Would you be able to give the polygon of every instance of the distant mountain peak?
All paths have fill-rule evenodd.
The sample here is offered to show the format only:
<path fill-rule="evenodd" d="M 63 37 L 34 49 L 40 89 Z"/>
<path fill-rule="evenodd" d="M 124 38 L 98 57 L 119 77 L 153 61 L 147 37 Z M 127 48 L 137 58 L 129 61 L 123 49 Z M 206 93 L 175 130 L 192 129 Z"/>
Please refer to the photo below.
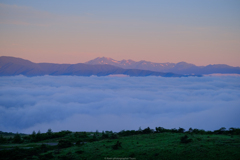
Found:
<path fill-rule="evenodd" d="M 94 59 L 87 62 L 85 63 L 88 64 L 109 64 L 116 63 L 120 63 L 120 62 L 108 57 L 98 57 Z"/>
<path fill-rule="evenodd" d="M 175 74 L 171 73 L 165 73 L 152 71 L 148 70 L 132 69 L 124 69 L 110 64 L 112 63 L 116 64 L 121 62 L 110 59 L 112 58 L 99 57 L 91 61 L 88 62 L 91 63 L 99 63 L 97 64 L 85 64 L 81 63 L 73 64 L 65 64 L 43 63 L 34 63 L 30 61 L 19 58 L 9 57 L 0 57 L 0 76 L 10 76 L 19 75 L 32 76 L 55 75 L 67 75 L 90 76 L 94 75 L 99 76 L 118 75 L 139 76 L 152 76 L 175 77 L 180 77 L 184 76 L 185 77 L 186 75 Z"/>
<path fill-rule="evenodd" d="M 19 58 L 4 56 L 0 57 L 0 75 L 12 75 L 16 74 L 33 75 L 41 75 L 46 74 L 53 75 L 51 74 L 58 75 L 84 75 L 97 74 L 104 73 L 101 71 L 110 71 L 115 73 L 113 74 L 119 74 L 123 72 L 129 71 L 133 75 L 140 75 L 140 71 L 144 73 L 142 76 L 148 74 L 159 74 L 163 72 L 165 73 L 186 74 L 195 74 L 195 75 L 219 73 L 224 74 L 240 74 L 240 67 L 234 67 L 223 64 L 217 64 L 205 66 L 196 66 L 196 65 L 184 62 L 174 63 L 156 63 L 143 60 L 138 62 L 131 60 L 125 60 L 118 61 L 108 57 L 98 57 L 85 63 L 85 64 L 81 63 L 75 64 L 64 64 L 42 63 L 34 63 L 30 61 Z M 92 69 L 92 72 L 87 72 Z"/>
<path fill-rule="evenodd" d="M 86 64 L 93 64 L 91 65 L 98 64 L 107 64 L 112 65 L 126 69 L 132 69 L 149 70 L 159 72 L 169 72 L 181 74 L 190 74 L 194 73 L 195 74 L 201 74 L 222 73 L 236 73 L 240 74 L 240 67 L 234 67 L 226 65 L 219 64 L 204 66 L 197 66 L 193 64 L 182 61 L 183 62 L 173 63 L 168 63 L 170 62 L 164 63 L 156 63 L 148 61 L 142 60 L 137 62 L 129 59 L 127 60 L 124 59 L 120 61 L 115 60 L 111 58 L 105 57 L 99 57 L 90 61 L 86 62 Z"/>

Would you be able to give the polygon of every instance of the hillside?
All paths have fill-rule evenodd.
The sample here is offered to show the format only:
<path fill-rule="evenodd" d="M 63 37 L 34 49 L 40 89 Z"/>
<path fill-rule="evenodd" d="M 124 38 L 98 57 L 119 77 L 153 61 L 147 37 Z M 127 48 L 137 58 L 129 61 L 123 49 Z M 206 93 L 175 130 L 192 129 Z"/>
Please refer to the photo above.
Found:
<path fill-rule="evenodd" d="M 112 131 L 94 132 L 78 132 L 64 131 L 52 133 L 49 129 L 47 133 L 34 133 L 23 137 L 19 139 L 18 143 L 12 143 L 8 140 L 4 143 L 0 144 L 0 151 L 1 159 L 5 160 L 10 159 L 49 159 L 68 160 L 87 159 L 91 160 L 100 159 L 110 159 L 117 158 L 138 159 L 142 160 L 149 159 L 199 159 L 199 160 L 206 159 L 212 160 L 231 159 L 239 159 L 240 155 L 240 144 L 239 129 L 235 128 L 231 128 L 229 131 L 222 128 L 213 132 L 195 129 L 191 130 L 185 132 L 182 128 L 169 130 L 158 126 L 155 131 L 152 129 L 148 128 L 141 130 L 122 131 L 114 134 Z M 17 139 L 15 135 L 13 141 Z"/>

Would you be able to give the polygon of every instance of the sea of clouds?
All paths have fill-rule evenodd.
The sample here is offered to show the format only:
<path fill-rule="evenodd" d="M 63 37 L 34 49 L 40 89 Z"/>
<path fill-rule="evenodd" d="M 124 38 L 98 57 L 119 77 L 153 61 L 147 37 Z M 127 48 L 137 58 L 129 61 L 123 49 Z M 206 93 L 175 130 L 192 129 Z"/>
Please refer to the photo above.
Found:
<path fill-rule="evenodd" d="M 66 130 L 77 131 L 98 131 L 107 130 L 117 131 L 126 130 L 136 130 L 140 127 L 143 129 L 147 127 L 154 128 L 160 126 L 168 129 L 181 127 L 188 129 L 189 127 L 208 130 L 214 130 L 223 127 L 240 127 L 240 76 L 211 76 L 182 78 L 146 77 L 90 77 L 68 76 L 43 76 L 35 77 L 14 76 L 10 77 L 0 77 L 0 131 L 30 133 L 34 130 L 37 131 L 45 132 L 50 128 L 54 131 Z"/>

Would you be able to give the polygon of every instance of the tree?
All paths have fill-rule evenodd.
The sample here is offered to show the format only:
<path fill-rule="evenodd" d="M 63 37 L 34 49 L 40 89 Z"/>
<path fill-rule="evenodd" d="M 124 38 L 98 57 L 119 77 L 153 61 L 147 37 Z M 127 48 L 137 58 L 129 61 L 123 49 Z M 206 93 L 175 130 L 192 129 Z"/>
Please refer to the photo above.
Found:
<path fill-rule="evenodd" d="M 190 133 L 194 132 L 192 131 L 194 130 L 190 127 L 188 131 Z"/>
<path fill-rule="evenodd" d="M 51 136 L 53 133 L 51 129 L 48 129 L 47 134 L 49 136 Z"/>
<path fill-rule="evenodd" d="M 40 130 L 39 130 L 36 135 L 36 141 L 40 141 L 42 138 Z"/>
<path fill-rule="evenodd" d="M 97 141 L 97 137 L 95 133 L 94 132 L 93 139 L 91 140 L 96 141 Z"/>
<path fill-rule="evenodd" d="M 138 132 L 141 133 L 142 131 L 141 127 L 139 127 Z"/>
<path fill-rule="evenodd" d="M 226 130 L 226 128 L 224 127 L 222 127 L 218 130 L 214 130 L 214 133 L 221 134 L 223 134 Z"/>
<path fill-rule="evenodd" d="M 30 137 L 31 137 L 31 141 L 34 141 L 32 142 L 36 141 L 36 133 L 37 132 L 33 131 Z"/>
<path fill-rule="evenodd" d="M 193 129 L 192 133 L 198 134 L 199 133 L 199 129 L 195 129 L 197 128 Z"/>
<path fill-rule="evenodd" d="M 226 128 L 225 127 L 221 127 L 219 130 L 219 131 L 224 132 L 226 131 Z"/>
<path fill-rule="evenodd" d="M 2 143 L 6 143 L 7 141 L 6 137 L 5 139 L 1 134 L 0 136 L 0 145 Z"/>
<path fill-rule="evenodd" d="M 157 133 L 160 133 L 167 132 L 167 129 L 166 129 L 162 127 L 155 127 Z"/>
<path fill-rule="evenodd" d="M 13 139 L 13 143 L 21 143 L 22 142 L 20 134 L 16 133 L 18 134 L 15 134 Z"/>
<path fill-rule="evenodd" d="M 95 133 L 97 137 L 98 135 L 99 137 L 99 131 L 97 129 Z"/>
<path fill-rule="evenodd" d="M 32 137 L 35 138 L 36 136 L 36 132 L 34 130 L 32 133 Z"/>
<path fill-rule="evenodd" d="M 174 128 L 172 129 L 171 130 L 172 133 L 177 133 L 179 131 L 175 128 Z"/>
<path fill-rule="evenodd" d="M 143 134 L 147 134 L 152 133 L 152 130 L 148 127 L 146 128 L 142 131 Z"/>
<path fill-rule="evenodd" d="M 178 132 L 180 133 L 184 133 L 185 129 L 184 128 L 180 128 L 179 126 Z"/>

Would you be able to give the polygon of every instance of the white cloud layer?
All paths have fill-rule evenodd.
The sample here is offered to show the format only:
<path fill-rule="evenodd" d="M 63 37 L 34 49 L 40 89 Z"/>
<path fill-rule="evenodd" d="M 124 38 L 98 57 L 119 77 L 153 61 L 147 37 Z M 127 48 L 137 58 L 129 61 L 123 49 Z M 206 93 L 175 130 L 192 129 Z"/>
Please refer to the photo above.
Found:
<path fill-rule="evenodd" d="M 137 130 L 140 126 L 144 128 L 148 127 L 153 128 L 160 126 L 167 128 L 175 128 L 182 127 L 186 129 L 190 127 L 208 130 L 214 130 L 223 127 L 240 127 L 240 77 L 229 76 L 225 77 L 204 77 L 174 78 L 152 77 L 89 77 L 67 76 L 50 76 L 32 77 L 17 76 L 13 77 L 0 77 L 0 131 L 6 131 L 30 133 L 34 130 L 37 131 L 45 132 L 50 128 L 54 131 L 66 130 L 79 131 L 111 130 L 116 131 L 131 129 Z"/>

